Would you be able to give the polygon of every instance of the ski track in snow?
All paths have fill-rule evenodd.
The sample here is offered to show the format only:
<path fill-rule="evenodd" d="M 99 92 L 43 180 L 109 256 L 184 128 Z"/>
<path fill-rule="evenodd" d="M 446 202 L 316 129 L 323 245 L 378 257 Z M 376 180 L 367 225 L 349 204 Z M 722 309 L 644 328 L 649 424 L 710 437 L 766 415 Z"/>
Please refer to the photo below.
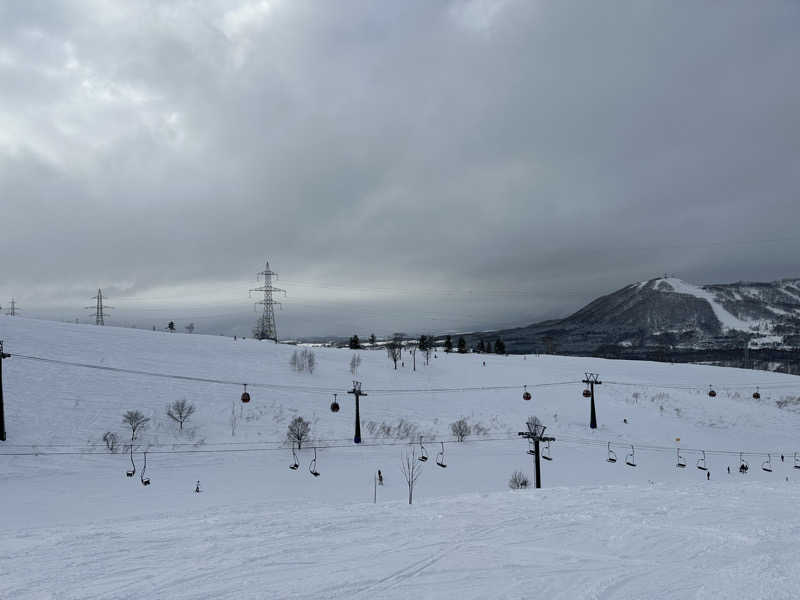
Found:
<path fill-rule="evenodd" d="M 553 461 L 543 464 L 544 490 L 508 491 L 506 485 L 512 470 L 532 471 L 526 443 L 518 439 L 447 444 L 448 468 L 426 464 L 409 507 L 399 468 L 400 446 L 319 449 L 320 478 L 308 475 L 309 447 L 299 452 L 301 470 L 289 471 L 287 450 L 223 454 L 148 454 L 149 488 L 124 476 L 128 455 L 0 456 L 0 600 L 213 599 L 426 598 L 467 600 L 488 598 L 623 599 L 800 598 L 800 515 L 800 470 L 793 469 L 793 451 L 799 451 L 800 414 L 776 408 L 775 401 L 800 392 L 798 377 L 717 367 L 545 356 L 441 355 L 428 367 L 392 369 L 383 351 L 365 352 L 359 376 L 366 389 L 520 385 L 520 390 L 458 393 L 372 394 L 362 401 L 362 423 L 411 421 L 429 436 L 448 437 L 449 423 L 461 416 L 492 427 L 490 435 L 515 434 L 530 414 L 541 416 L 554 436 Z M 226 448 L 225 443 L 279 440 L 290 418 L 299 413 L 312 421 L 316 438 L 345 440 L 352 435 L 353 407 L 348 397 L 337 416 L 328 411 L 329 396 L 293 390 L 254 388 L 250 405 L 241 409 L 238 387 L 156 379 L 12 359 L 4 364 L 8 440 L 0 449 L 59 443 L 85 449 L 107 430 L 118 431 L 121 412 L 136 407 L 153 418 L 144 443 L 196 442 L 199 449 Z M 214 337 L 89 327 L 0 317 L 0 336 L 9 352 L 167 373 L 347 389 L 353 379 L 348 369 L 351 351 L 318 348 L 314 375 L 294 374 L 287 365 L 293 347 Z M 773 474 L 757 468 L 765 456 L 749 456 L 750 474 L 736 473 L 738 456 L 708 455 L 712 478 L 693 468 L 699 454 L 682 449 L 688 468 L 675 469 L 675 454 L 636 448 L 637 468 L 622 464 L 627 448 L 617 447 L 620 463 L 606 463 L 606 440 L 670 446 L 678 436 L 683 447 L 772 451 Z M 588 406 L 579 385 L 532 389 L 534 400 L 521 401 L 521 384 L 579 380 L 586 370 L 599 372 L 604 381 L 597 395 L 599 430 L 586 429 Z M 180 437 L 163 415 L 165 404 L 183 396 L 198 405 L 189 434 Z M 234 438 L 228 421 L 232 402 L 245 418 Z M 382 468 L 386 482 L 371 504 L 375 469 Z M 652 388 L 652 382 L 691 385 L 694 389 Z M 752 388 L 761 384 L 762 400 L 751 400 Z M 705 393 L 709 382 L 719 391 L 712 401 Z M 198 478 L 204 492 L 192 493 Z"/>

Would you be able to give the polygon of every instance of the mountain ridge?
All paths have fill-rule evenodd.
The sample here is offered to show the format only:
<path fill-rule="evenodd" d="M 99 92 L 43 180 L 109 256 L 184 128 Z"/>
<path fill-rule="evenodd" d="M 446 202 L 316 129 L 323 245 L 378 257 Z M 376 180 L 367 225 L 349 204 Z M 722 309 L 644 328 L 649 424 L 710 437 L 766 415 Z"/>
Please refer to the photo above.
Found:
<path fill-rule="evenodd" d="M 660 277 L 630 284 L 596 299 L 562 319 L 551 319 L 520 327 L 465 335 L 470 346 L 501 336 L 510 353 L 553 353 L 634 358 L 661 358 L 665 360 L 707 354 L 710 361 L 714 355 L 745 351 L 777 356 L 796 352 L 800 345 L 800 278 L 785 278 L 770 282 L 741 281 L 725 284 L 695 285 L 674 277 Z"/>

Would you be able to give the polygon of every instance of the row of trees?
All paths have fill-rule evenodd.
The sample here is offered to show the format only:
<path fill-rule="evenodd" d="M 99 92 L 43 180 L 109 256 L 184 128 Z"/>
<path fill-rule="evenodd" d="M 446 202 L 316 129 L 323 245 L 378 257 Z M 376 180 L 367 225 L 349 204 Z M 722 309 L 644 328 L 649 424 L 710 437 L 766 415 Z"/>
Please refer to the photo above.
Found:
<path fill-rule="evenodd" d="M 506 354 L 506 349 L 505 344 L 501 338 L 497 338 L 493 345 L 491 341 L 484 343 L 483 339 L 480 340 L 478 344 L 473 350 L 478 353 L 487 353 Z M 456 348 L 458 353 L 465 353 L 468 351 L 466 341 L 464 337 L 460 336 L 457 341 Z M 451 336 L 447 335 L 444 342 L 444 350 L 449 353 L 453 351 L 453 344 Z"/>
<path fill-rule="evenodd" d="M 424 352 L 436 350 L 436 340 L 433 335 L 420 335 L 418 342 L 406 342 L 405 334 L 394 334 L 386 344 L 390 359 L 396 363 L 400 359 L 402 348 L 414 348 Z M 481 340 L 472 350 L 478 353 L 487 353 L 506 354 L 505 344 L 501 338 L 497 338 L 494 342 Z M 358 334 L 354 334 L 349 340 L 348 345 L 350 349 L 364 349 Z M 467 343 L 464 337 L 460 336 L 456 343 L 455 349 L 460 353 L 468 353 Z M 446 335 L 442 345 L 445 352 L 449 353 L 454 350 L 452 336 Z M 373 333 L 369 339 L 369 347 L 374 347 L 377 341 Z"/>

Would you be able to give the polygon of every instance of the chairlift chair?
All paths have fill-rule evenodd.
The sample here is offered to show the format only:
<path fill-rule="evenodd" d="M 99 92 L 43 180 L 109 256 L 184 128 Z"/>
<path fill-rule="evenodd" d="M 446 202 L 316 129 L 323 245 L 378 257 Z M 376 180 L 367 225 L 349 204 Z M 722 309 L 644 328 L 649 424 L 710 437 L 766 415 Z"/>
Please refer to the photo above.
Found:
<path fill-rule="evenodd" d="M 587 398 L 591 397 L 591 391 L 587 388 L 588 389 L 584 389 L 582 393 L 583 397 Z"/>
<path fill-rule="evenodd" d="M 796 451 L 793 455 L 794 463 L 794 465 L 793 465 L 795 469 L 800 469 L 800 457 Z"/>
<path fill-rule="evenodd" d="M 546 444 L 544 449 L 542 453 L 542 459 L 550 461 L 552 461 L 552 457 L 550 453 L 550 444 L 549 440 Z"/>
<path fill-rule="evenodd" d="M 316 454 L 316 446 L 314 449 L 314 457 L 309 465 L 309 471 L 314 477 L 318 477 L 320 474 L 316 468 L 317 455 Z"/>
<path fill-rule="evenodd" d="M 145 486 L 149 486 L 150 484 L 150 479 L 149 477 L 145 477 L 146 465 L 146 459 L 147 453 L 145 450 L 144 455 L 143 469 L 140 476 L 141 483 Z"/>
<path fill-rule="evenodd" d="M 696 463 L 697 469 L 705 471 L 707 471 L 706 456 L 706 454 L 704 450 L 700 452 L 702 452 L 702 457 L 698 459 Z"/>
<path fill-rule="evenodd" d="M 749 464 L 743 457 L 743 453 L 740 453 L 740 465 L 739 469 L 740 473 L 744 474 L 748 472 L 749 470 Z"/>
<path fill-rule="evenodd" d="M 628 466 L 635 467 L 637 466 L 635 460 L 635 450 L 633 445 L 631 445 L 631 453 L 627 454 L 625 462 Z"/>
<path fill-rule="evenodd" d="M 529 447 L 527 451 L 527 454 L 534 456 L 536 455 L 536 452 L 535 452 L 533 440 L 529 439 Z"/>
<path fill-rule="evenodd" d="M 126 471 L 126 475 L 127 477 L 131 478 L 135 475 L 136 471 L 135 462 L 134 464 L 133 457 L 133 445 L 131 445 L 130 458 L 132 466 L 132 468 L 131 469 Z"/>
<path fill-rule="evenodd" d="M 420 436 L 420 455 L 417 459 L 422 462 L 426 462 L 428 460 L 428 456 L 425 448 L 422 441 L 422 436 Z"/>
<path fill-rule="evenodd" d="M 294 445 L 292 447 L 293 462 L 289 467 L 290 469 L 295 471 L 299 469 L 299 464 Z"/>
<path fill-rule="evenodd" d="M 676 467 L 681 468 L 685 468 L 687 465 L 685 458 L 681 456 L 680 452 L 680 448 L 677 448 L 677 460 Z"/>
<path fill-rule="evenodd" d="M 441 445 L 441 451 L 437 455 L 436 460 L 436 464 L 442 468 L 446 468 L 447 466 L 445 458 L 444 444 L 442 440 Z"/>
<path fill-rule="evenodd" d="M 773 470 L 771 463 L 771 456 L 769 453 L 766 461 L 762 462 L 761 467 L 763 471 L 768 472 L 772 472 Z"/>
<path fill-rule="evenodd" d="M 617 462 L 617 458 L 616 454 L 610 447 L 610 442 L 608 442 L 608 453 L 607 462 L 611 463 L 615 463 Z"/>

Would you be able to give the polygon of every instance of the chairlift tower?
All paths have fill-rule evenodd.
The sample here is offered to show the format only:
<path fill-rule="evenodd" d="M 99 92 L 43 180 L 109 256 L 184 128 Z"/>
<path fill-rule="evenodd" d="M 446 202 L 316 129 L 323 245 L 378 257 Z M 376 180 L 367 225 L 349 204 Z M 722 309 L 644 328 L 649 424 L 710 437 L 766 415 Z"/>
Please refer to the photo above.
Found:
<path fill-rule="evenodd" d="M 282 292 L 286 294 L 285 290 L 276 287 L 272 285 L 272 278 L 275 277 L 276 281 L 279 275 L 271 270 L 268 261 L 266 261 L 264 271 L 258 273 L 259 280 L 263 277 L 264 281 L 264 285 L 249 290 L 249 292 L 263 292 L 263 300 L 257 301 L 254 305 L 263 305 L 263 311 L 257 322 L 254 332 L 254 337 L 260 340 L 269 339 L 277 343 L 277 331 L 274 310 L 275 305 L 280 307 L 281 303 L 273 300 L 273 292 Z"/>
<path fill-rule="evenodd" d="M 556 438 L 543 436 L 546 428 L 537 417 L 532 416 L 526 421 L 527 431 L 518 432 L 519 436 L 527 439 L 533 442 L 534 446 L 535 482 L 535 488 L 541 488 L 540 442 L 554 442 Z"/>
<path fill-rule="evenodd" d="M 355 420 L 354 443 L 359 444 L 361 443 L 360 405 L 360 397 L 369 395 L 361 390 L 361 382 L 357 381 L 353 381 L 353 389 L 347 392 L 355 396 Z"/>
<path fill-rule="evenodd" d="M 113 306 L 104 305 L 104 299 L 101 288 L 98 288 L 97 296 L 93 297 L 96 301 L 95 306 L 88 306 L 84 309 L 95 311 L 95 325 L 104 326 L 104 318 L 110 316 L 104 312 L 107 309 L 113 309 Z"/>
<path fill-rule="evenodd" d="M 2 375 L 2 364 L 3 360 L 11 357 L 11 355 L 3 352 L 3 341 L 0 339 L 0 441 L 6 441 L 6 434 L 4 416 L 4 403 L 3 398 Z"/>
<path fill-rule="evenodd" d="M 590 429 L 597 429 L 597 422 L 595 406 L 595 401 L 594 386 L 602 384 L 602 383 L 599 379 L 599 374 L 586 372 L 585 374 L 585 378 L 582 382 L 589 386 L 590 396 Z"/>

